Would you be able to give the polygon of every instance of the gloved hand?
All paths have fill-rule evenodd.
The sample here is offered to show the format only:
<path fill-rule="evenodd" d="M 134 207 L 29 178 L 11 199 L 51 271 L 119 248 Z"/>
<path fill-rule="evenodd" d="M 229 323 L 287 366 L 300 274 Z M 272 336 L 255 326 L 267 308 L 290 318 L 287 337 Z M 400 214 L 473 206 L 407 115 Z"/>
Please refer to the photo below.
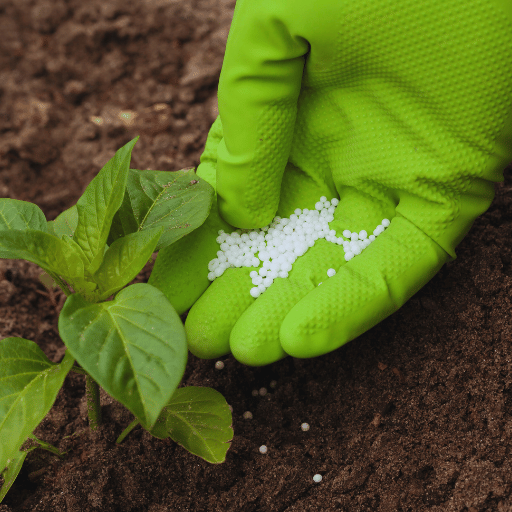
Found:
<path fill-rule="evenodd" d="M 241 362 L 253 366 L 269 364 L 289 355 L 303 359 L 323 355 L 354 339 L 400 308 L 438 272 L 445 262 L 456 259 L 455 249 L 477 217 L 486 211 L 494 198 L 494 182 L 503 181 L 503 169 L 512 159 L 512 3 L 508 0 L 346 0 L 237 0 L 219 83 L 219 117 L 211 128 L 197 174 L 216 188 L 217 197 L 206 224 L 159 254 L 149 282 L 163 291 L 180 314 L 192 306 L 185 324 L 190 351 L 200 358 L 215 358 L 230 352 Z M 250 295 L 252 268 L 230 268 L 210 285 L 207 265 L 219 249 L 216 239 L 218 229 L 260 228 L 270 223 L 274 216 L 289 217 L 297 207 L 312 209 L 321 196 L 341 199 L 330 226 L 340 236 L 344 230 L 372 232 L 384 217 L 392 220 L 390 225 L 363 253 L 346 262 L 343 247 L 320 239 L 295 263 L 287 279 L 278 278 L 257 300 Z M 327 268 L 336 268 L 336 276 L 327 278 Z"/>

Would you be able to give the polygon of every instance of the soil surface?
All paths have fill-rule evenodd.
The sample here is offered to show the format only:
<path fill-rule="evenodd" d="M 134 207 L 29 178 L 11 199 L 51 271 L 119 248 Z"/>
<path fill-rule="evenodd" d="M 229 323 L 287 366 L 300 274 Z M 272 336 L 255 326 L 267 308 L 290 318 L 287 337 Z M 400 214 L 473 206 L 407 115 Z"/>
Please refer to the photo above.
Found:
<path fill-rule="evenodd" d="M 209 386 L 221 392 L 233 409 L 234 437 L 224 464 L 210 464 L 170 440 L 158 440 L 138 427 L 118 446 L 114 441 L 134 417 L 122 405 L 102 393 L 103 427 L 94 434 L 87 427 L 83 375 L 69 374 L 54 406 L 34 434 L 69 453 L 64 461 L 40 449 L 30 452 L 19 477 L 0 506 L 0 512 L 177 511 L 211 512 L 396 511 L 512 512 L 512 269 L 512 168 L 508 168 L 490 209 L 478 219 L 457 249 L 458 259 L 447 265 L 396 313 L 336 352 L 306 361 L 290 357 L 262 368 L 247 367 L 226 356 L 223 370 L 216 370 L 215 362 L 191 356 L 181 386 Z M 172 171 L 197 165 L 210 127 L 217 114 L 216 89 L 235 0 L 87 0 L 2 0 L 0 10 L 0 196 L 36 203 L 50 220 L 75 203 L 94 176 L 121 146 L 139 134 L 130 167 Z M 54 362 L 62 359 L 65 349 L 58 335 L 58 314 L 66 297 L 57 290 L 48 294 L 39 279 L 40 267 L 22 260 L 0 260 L 0 339 L 14 335 L 35 341 Z M 134 282 L 146 282 L 151 272 L 151 262 Z M 323 475 L 320 484 L 312 480 L 315 474 Z M 266 455 L 258 449 L 266 444 Z"/>

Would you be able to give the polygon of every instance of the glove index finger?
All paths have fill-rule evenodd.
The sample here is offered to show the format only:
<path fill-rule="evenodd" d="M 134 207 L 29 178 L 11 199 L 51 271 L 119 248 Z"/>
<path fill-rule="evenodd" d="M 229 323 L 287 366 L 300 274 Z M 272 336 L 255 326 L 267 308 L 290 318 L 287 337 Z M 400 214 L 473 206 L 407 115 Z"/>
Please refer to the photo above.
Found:
<path fill-rule="evenodd" d="M 224 136 L 217 149 L 217 189 L 221 215 L 229 223 L 240 228 L 260 228 L 270 223 L 278 210 L 282 177 L 290 152 L 306 55 L 309 50 L 308 42 L 290 32 L 279 2 L 271 1 L 258 2 L 239 0 L 236 6 L 232 24 L 228 38 L 224 60 L 219 82 L 219 111 L 222 121 Z"/>

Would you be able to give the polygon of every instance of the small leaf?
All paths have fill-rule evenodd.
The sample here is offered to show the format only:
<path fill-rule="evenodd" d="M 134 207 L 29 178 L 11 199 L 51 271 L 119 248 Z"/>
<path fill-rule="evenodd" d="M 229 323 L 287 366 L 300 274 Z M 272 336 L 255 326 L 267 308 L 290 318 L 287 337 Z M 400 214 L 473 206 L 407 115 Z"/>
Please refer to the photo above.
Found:
<path fill-rule="evenodd" d="M 72 280 L 70 280 L 70 284 L 72 285 L 73 289 L 76 294 L 80 294 L 84 299 L 90 302 L 97 302 L 98 293 L 97 290 L 98 285 L 97 284 L 86 279 L 75 278 Z"/>
<path fill-rule="evenodd" d="M 155 426 L 150 432 L 154 436 L 160 438 L 170 437 L 190 452 L 202 458 L 211 463 L 219 463 L 224 462 L 233 436 L 232 421 L 232 415 L 228 405 L 222 394 L 212 388 L 191 386 L 177 389 L 168 404 L 163 410 Z"/>
<path fill-rule="evenodd" d="M 65 277 L 67 279 L 84 276 L 84 265 L 81 254 L 72 246 L 67 243 L 48 233 L 31 229 L 24 230 L 8 230 L 0 231 L 0 258 L 13 259 L 23 259 L 35 263 L 44 269 Z"/>
<path fill-rule="evenodd" d="M 93 277 L 98 286 L 98 297 L 95 302 L 103 301 L 133 280 L 148 261 L 155 249 L 157 243 L 161 235 L 163 228 L 158 228 L 142 232 L 136 232 L 119 239 L 115 241 L 107 251 L 100 267 L 96 272 Z"/>
<path fill-rule="evenodd" d="M 107 243 L 110 246 L 113 242 L 122 237 L 137 232 L 139 227 L 135 218 L 131 205 L 128 190 L 125 190 L 125 192 L 122 205 L 114 215 Z M 128 176 L 128 183 L 129 183 L 132 170 L 130 170 Z"/>
<path fill-rule="evenodd" d="M 60 213 L 54 221 L 48 221 L 48 231 L 56 236 L 61 239 L 64 234 L 65 236 L 72 237 L 75 231 L 78 224 L 78 213 L 77 206 L 75 205 L 70 208 Z"/>
<path fill-rule="evenodd" d="M 128 408 L 141 422 L 145 429 L 149 429 L 154 425 L 162 409 L 168 402 L 181 380 L 185 369 L 188 353 L 185 331 L 182 321 L 163 293 L 150 285 L 138 282 L 121 290 L 112 301 L 91 304 L 75 293 L 67 298 L 58 321 L 60 335 L 66 345 L 80 364 L 105 391 Z"/>
<path fill-rule="evenodd" d="M 208 183 L 200 178 L 191 170 L 183 170 L 171 172 L 151 170 L 145 171 L 130 169 L 127 184 L 127 190 L 129 197 L 129 202 L 125 200 L 117 215 L 122 219 L 127 218 L 125 224 L 121 227 L 121 221 L 117 221 L 117 231 L 112 234 L 113 238 L 127 235 L 135 229 L 142 230 L 163 226 L 165 229 L 156 247 L 157 251 L 171 244 L 196 229 L 204 223 L 210 211 L 214 195 L 214 190 Z"/>
<path fill-rule="evenodd" d="M 4 478 L 4 482 L 0 489 L 0 504 L 13 484 L 20 471 L 27 456 L 29 452 L 37 448 L 37 446 L 33 446 L 25 451 L 17 451 L 13 457 L 8 462 L 3 472 L 0 471 L 0 475 Z"/>
<path fill-rule="evenodd" d="M 62 241 L 64 253 L 71 254 L 78 254 L 82 262 L 80 268 L 79 274 L 75 276 L 70 276 L 63 274 L 62 268 L 53 272 L 63 277 L 64 277 L 68 285 L 71 285 L 75 293 L 81 294 L 84 298 L 88 299 L 94 297 L 94 293 L 97 288 L 97 283 L 95 283 L 89 273 L 85 272 L 84 267 L 86 259 L 82 249 L 74 240 L 67 235 L 62 235 Z"/>
<path fill-rule="evenodd" d="M 0 231 L 5 230 L 21 230 L 30 229 L 47 232 L 47 222 L 43 212 L 38 206 L 32 203 L 24 201 L 6 198 L 0 198 Z"/>
<path fill-rule="evenodd" d="M 85 269 L 93 274 L 99 267 L 103 258 L 104 251 L 114 215 L 121 205 L 124 197 L 132 150 L 139 137 L 136 137 L 116 152 L 113 158 L 109 160 L 94 179 L 90 182 L 85 191 L 76 204 L 78 212 L 78 221 L 73 238 L 83 250 L 88 262 Z"/>
<path fill-rule="evenodd" d="M 50 410 L 64 381 L 74 362 L 72 355 L 67 351 L 63 360 L 60 364 L 52 363 L 34 342 L 22 338 L 12 337 L 0 340 L 0 367 L 2 371 L 2 377 L 0 381 L 0 468 L 4 469 L 9 459 L 13 460 L 21 446 Z"/>

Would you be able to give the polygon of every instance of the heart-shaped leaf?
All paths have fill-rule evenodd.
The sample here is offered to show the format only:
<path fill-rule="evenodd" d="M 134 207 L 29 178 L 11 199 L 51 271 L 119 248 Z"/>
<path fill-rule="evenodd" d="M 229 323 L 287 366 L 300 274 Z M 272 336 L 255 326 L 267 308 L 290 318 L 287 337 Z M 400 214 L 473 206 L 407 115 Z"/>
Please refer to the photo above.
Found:
<path fill-rule="evenodd" d="M 156 437 L 163 438 L 170 437 L 190 452 L 202 458 L 211 463 L 224 463 L 233 435 L 232 422 L 232 415 L 228 405 L 222 394 L 212 388 L 191 386 L 177 389 L 168 404 L 163 410 L 154 427 L 150 432 Z"/>
<path fill-rule="evenodd" d="M 132 411 L 146 429 L 151 429 L 163 408 L 168 402 L 181 380 L 185 369 L 188 351 L 184 327 L 180 318 L 163 293 L 150 285 L 143 283 L 137 283 L 121 290 L 112 301 L 92 304 L 76 294 L 67 298 L 59 318 L 59 332 L 65 344 L 80 364 L 105 391 Z"/>

